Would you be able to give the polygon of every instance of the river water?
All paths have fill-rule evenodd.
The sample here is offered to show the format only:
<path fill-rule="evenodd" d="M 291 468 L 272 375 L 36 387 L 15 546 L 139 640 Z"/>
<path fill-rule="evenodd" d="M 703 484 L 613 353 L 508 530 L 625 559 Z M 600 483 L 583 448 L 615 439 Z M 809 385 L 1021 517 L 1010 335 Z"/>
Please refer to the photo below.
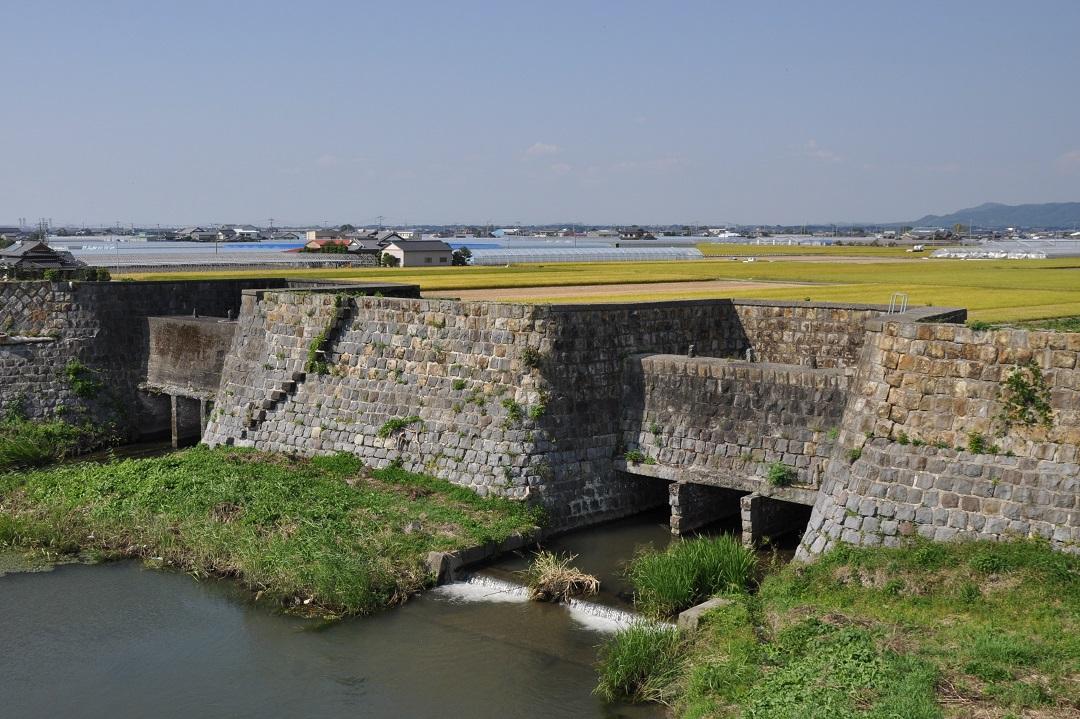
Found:
<path fill-rule="evenodd" d="M 248 595 L 226 580 L 197 581 L 183 574 L 146 569 L 132 561 L 93 566 L 61 566 L 49 572 L 0 575 L 0 639 L 0 715 L 7 717 L 323 717 L 356 716 L 372 719 L 384 717 L 658 717 L 658 707 L 607 706 L 594 696 L 596 648 L 613 628 L 603 621 L 559 606 L 485 594 L 461 585 L 438 589 L 402 606 L 373 616 L 329 623 L 281 615 L 250 603 Z M 578 553 L 577 566 L 600 575 L 606 589 L 598 601 L 618 605 L 625 600 L 625 589 L 617 578 L 618 565 L 643 543 L 661 546 L 670 540 L 662 515 L 646 515 L 554 539 L 551 549 Z M 511 557 L 484 571 L 509 577 L 528 560 Z"/>

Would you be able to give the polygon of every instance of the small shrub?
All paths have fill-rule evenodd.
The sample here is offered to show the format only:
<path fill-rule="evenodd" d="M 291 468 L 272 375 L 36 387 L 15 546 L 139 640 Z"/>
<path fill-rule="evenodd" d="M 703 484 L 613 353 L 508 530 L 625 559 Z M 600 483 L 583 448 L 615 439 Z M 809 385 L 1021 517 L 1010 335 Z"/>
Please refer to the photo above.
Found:
<path fill-rule="evenodd" d="M 984 331 L 992 329 L 993 325 L 988 322 L 980 320 L 969 320 L 965 325 L 970 329 L 976 331 Z"/>
<path fill-rule="evenodd" d="M 452 380 L 452 389 L 458 391 L 463 390 L 466 385 L 466 380 L 459 378 Z"/>
<path fill-rule="evenodd" d="M 507 412 L 507 423 L 515 423 L 521 421 L 524 415 L 524 411 L 521 405 L 512 399 L 508 398 L 502 400 L 501 405 Z"/>
<path fill-rule="evenodd" d="M 69 385 L 76 396 L 86 399 L 91 399 L 97 396 L 104 384 L 94 376 L 96 373 L 76 359 L 71 359 L 65 367 L 65 375 Z"/>
<path fill-rule="evenodd" d="M 828 431 L 827 435 L 828 441 L 835 441 L 839 438 L 840 430 L 838 427 L 833 427 Z"/>
<path fill-rule="evenodd" d="M 635 624 L 616 633 L 600 648 L 598 663 L 599 683 L 595 693 L 608 702 L 623 700 L 636 702 L 663 701 L 669 688 L 679 675 L 681 666 L 682 640 L 677 631 L 672 628 L 641 624 Z"/>
<path fill-rule="evenodd" d="M 646 459 L 646 455 L 641 451 L 637 449 L 626 451 L 624 457 L 626 462 L 633 464 L 643 463 Z"/>
<path fill-rule="evenodd" d="M 521 357 L 523 364 L 530 369 L 538 369 L 542 362 L 542 357 L 537 349 L 531 347 L 527 347 L 522 350 Z"/>
<path fill-rule="evenodd" d="M 977 432 L 973 431 L 968 434 L 967 447 L 967 451 L 968 451 L 974 454 L 982 454 L 986 453 L 989 447 L 985 436 Z"/>
<path fill-rule="evenodd" d="M 910 443 L 910 439 L 906 432 L 902 431 L 898 435 L 897 442 L 902 445 L 907 445 Z"/>
<path fill-rule="evenodd" d="M 794 483 L 797 479 L 797 473 L 796 469 L 780 462 L 775 462 L 769 465 L 766 478 L 768 483 L 773 486 L 780 487 L 788 486 Z"/>
<path fill-rule="evenodd" d="M 528 411 L 529 419 L 535 422 L 542 418 L 546 411 L 546 406 L 542 403 L 530 407 Z"/>
<path fill-rule="evenodd" d="M 422 419 L 418 416 L 411 416 L 400 418 L 395 417 L 390 419 L 383 424 L 377 432 L 377 436 L 381 438 L 387 438 L 411 425 L 415 424 L 422 423 Z"/>
<path fill-rule="evenodd" d="M 585 573 L 570 564 L 577 556 L 572 554 L 561 557 L 551 552 L 541 551 L 535 557 L 528 570 L 524 572 L 526 583 L 530 590 L 530 598 L 537 601 L 559 602 L 569 600 L 572 596 L 585 595 L 594 595 L 599 591 L 600 583 L 596 577 Z"/>
<path fill-rule="evenodd" d="M 1050 428 L 1053 423 L 1053 414 L 1050 402 L 1050 392 L 1041 369 L 1033 359 L 1026 364 L 1016 367 L 1005 380 L 1001 394 L 1002 410 L 998 417 L 1004 433 L 1014 426 L 1030 427 L 1039 426 Z"/>
<path fill-rule="evenodd" d="M 849 460 L 852 464 L 860 459 L 862 454 L 862 449 L 857 447 L 851 449 L 847 452 L 847 456 Z"/>

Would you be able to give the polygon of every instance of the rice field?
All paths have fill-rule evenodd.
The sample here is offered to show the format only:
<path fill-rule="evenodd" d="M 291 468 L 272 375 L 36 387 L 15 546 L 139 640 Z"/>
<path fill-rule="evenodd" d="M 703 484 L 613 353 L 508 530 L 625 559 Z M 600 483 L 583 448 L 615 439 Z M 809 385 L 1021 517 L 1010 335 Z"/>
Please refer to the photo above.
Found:
<path fill-rule="evenodd" d="M 892 248 L 801 248 L 829 251 L 836 261 L 817 256 L 806 262 L 796 258 L 762 259 L 752 262 L 724 259 L 684 262 L 626 263 L 571 263 L 481 267 L 251 271 L 222 271 L 129 275 L 129 279 L 180 279 L 273 276 L 315 279 L 404 282 L 418 284 L 423 291 L 454 295 L 455 290 L 506 290 L 486 298 L 513 301 L 526 294 L 529 302 L 627 302 L 720 297 L 876 303 L 887 303 L 893 292 L 907 292 L 910 304 L 968 307 L 971 318 L 992 322 L 1014 322 L 1080 315 L 1080 258 L 975 261 L 923 259 L 920 255 L 883 256 L 881 261 L 847 261 L 838 253 L 852 249 L 896 251 Z M 582 287 L 581 293 L 562 291 L 546 295 L 536 287 Z M 651 284 L 690 282 L 685 291 L 667 286 L 653 290 Z M 625 285 L 612 292 L 598 291 L 593 285 Z M 702 282 L 717 282 L 716 289 L 702 288 Z M 761 283 L 780 283 L 774 289 Z"/>

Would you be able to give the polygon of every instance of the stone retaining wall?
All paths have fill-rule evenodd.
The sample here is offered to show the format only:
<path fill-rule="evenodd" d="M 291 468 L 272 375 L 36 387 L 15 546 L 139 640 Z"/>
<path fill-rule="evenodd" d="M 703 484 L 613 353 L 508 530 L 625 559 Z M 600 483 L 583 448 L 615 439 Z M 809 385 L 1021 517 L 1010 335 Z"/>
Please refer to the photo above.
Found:
<path fill-rule="evenodd" d="M 961 537 L 997 539 L 1005 537 L 1043 537 L 1064 551 L 1080 551 L 1080 370 L 1080 334 L 1010 330 L 977 331 L 957 325 L 876 320 L 868 323 L 868 336 L 838 442 L 798 555 L 805 557 L 822 552 L 840 541 L 864 545 L 895 545 L 905 536 L 918 535 L 940 540 Z M 1007 426 L 1000 420 L 1005 381 L 1018 366 L 1032 360 L 1040 365 L 1053 415 L 1052 427 Z M 975 454 L 967 449 L 974 432 L 990 453 Z"/>
<path fill-rule="evenodd" d="M 10 335 L 49 337 L 53 341 L 28 344 L 0 343 L 0 416 L 16 408 L 35 419 L 62 416 L 74 421 L 112 422 L 123 435 L 167 429 L 167 403 L 140 393 L 137 388 L 144 381 L 149 348 L 148 317 L 155 314 L 189 315 L 193 312 L 222 315 L 239 312 L 241 289 L 265 285 L 275 280 L 241 280 L 156 282 L 0 282 L 0 331 Z M 73 390 L 65 369 L 74 360 L 87 369 L 84 375 L 101 383 L 101 390 L 90 397 L 78 397 Z"/>
<path fill-rule="evenodd" d="M 554 307 L 475 302 L 357 297 L 350 300 L 347 320 L 326 356 L 327 374 L 304 372 L 312 340 L 331 325 L 336 310 L 332 296 L 272 292 L 247 295 L 234 344 L 227 358 L 217 405 L 204 441 L 304 453 L 349 451 L 378 466 L 397 460 L 413 471 L 426 471 L 480 492 L 538 500 L 547 506 L 557 527 L 636 511 L 645 502 L 665 502 L 666 487 L 617 472 L 611 461 L 618 450 L 623 361 L 629 353 L 645 350 L 684 351 L 691 337 L 710 352 L 728 352 L 741 339 L 728 302 L 711 302 L 602 307 Z M 253 427 L 250 412 L 297 373 L 305 373 L 290 395 L 274 405 Z M 418 420 L 379 435 L 386 423 L 414 417 Z"/>
<path fill-rule="evenodd" d="M 743 485 L 744 478 L 764 479 L 771 463 L 781 463 L 797 471 L 796 484 L 817 487 L 827 463 L 847 399 L 850 371 L 835 369 L 813 369 L 800 366 L 666 355 L 638 356 L 627 361 L 628 368 L 623 401 L 623 437 L 627 450 L 637 450 L 659 465 L 693 471 L 697 481 L 732 487 Z"/>

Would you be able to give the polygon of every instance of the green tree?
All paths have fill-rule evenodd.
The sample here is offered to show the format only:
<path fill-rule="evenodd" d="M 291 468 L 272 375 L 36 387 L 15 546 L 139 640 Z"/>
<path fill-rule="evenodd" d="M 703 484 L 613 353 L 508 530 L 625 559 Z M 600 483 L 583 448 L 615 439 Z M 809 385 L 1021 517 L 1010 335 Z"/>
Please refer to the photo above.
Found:
<path fill-rule="evenodd" d="M 464 266 L 469 264 L 469 261 L 473 255 L 472 251 L 467 247 L 461 247 L 461 248 L 453 251 L 452 256 L 452 265 L 459 266 Z"/>

